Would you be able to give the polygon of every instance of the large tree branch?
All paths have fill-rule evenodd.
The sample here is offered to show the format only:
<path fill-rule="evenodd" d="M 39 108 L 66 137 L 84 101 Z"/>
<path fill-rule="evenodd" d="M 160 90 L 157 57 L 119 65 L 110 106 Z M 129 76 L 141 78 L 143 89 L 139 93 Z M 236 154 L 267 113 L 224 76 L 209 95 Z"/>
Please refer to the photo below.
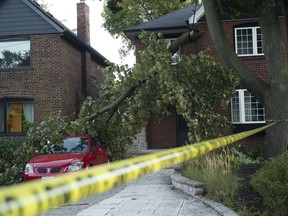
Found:
<path fill-rule="evenodd" d="M 98 116 L 102 114 L 107 112 L 112 111 L 113 114 L 116 111 L 120 104 L 122 104 L 125 99 L 131 97 L 134 93 L 135 89 L 136 91 L 137 86 L 133 86 L 129 88 L 126 91 L 116 99 L 113 103 L 108 105 L 87 117 L 86 118 L 87 121 L 91 121 L 92 120 Z"/>
<path fill-rule="evenodd" d="M 203 1 L 205 12 L 205 16 L 207 21 L 210 34 L 218 53 L 222 58 L 227 66 L 232 69 L 237 73 L 240 78 L 241 82 L 258 100 L 264 104 L 264 100 L 267 89 L 267 84 L 249 70 L 236 54 L 226 37 L 220 15 L 217 9 L 216 0 L 205 0 Z"/>
<path fill-rule="evenodd" d="M 172 55 L 178 51 L 180 47 L 185 45 L 189 43 L 198 41 L 202 36 L 205 33 L 201 32 L 196 32 L 193 30 L 190 32 L 188 32 L 184 33 L 180 36 L 174 41 L 173 42 L 168 48 L 168 49 L 172 54 Z"/>
<path fill-rule="evenodd" d="M 134 93 L 137 88 L 142 85 L 146 82 L 145 80 L 141 82 L 140 81 L 138 85 L 132 86 L 129 88 L 112 103 L 108 105 L 87 117 L 86 116 L 86 121 L 90 121 L 103 114 L 104 113 L 108 112 L 112 112 L 108 120 L 106 121 L 109 121 L 113 115 L 114 113 L 118 108 L 124 101 L 126 99 L 131 97 Z M 172 43 L 168 48 L 172 55 L 176 53 L 179 50 L 180 46 L 183 46 L 191 42 L 195 42 L 201 38 L 203 34 L 202 32 L 198 32 L 194 33 L 192 30 L 192 32 L 188 32 L 183 34 Z"/>

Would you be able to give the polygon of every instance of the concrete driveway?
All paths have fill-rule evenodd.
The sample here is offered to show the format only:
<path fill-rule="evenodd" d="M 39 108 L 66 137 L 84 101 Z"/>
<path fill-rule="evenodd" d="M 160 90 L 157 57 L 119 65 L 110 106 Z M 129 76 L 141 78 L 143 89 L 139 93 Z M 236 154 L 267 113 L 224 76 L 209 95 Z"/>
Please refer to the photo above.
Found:
<path fill-rule="evenodd" d="M 121 187 L 114 189 L 107 193 L 84 200 L 75 204 L 67 205 L 54 209 L 47 213 L 41 215 L 50 216 L 64 215 L 67 216 L 125 216 L 145 216 L 154 215 L 163 216 L 186 216 L 190 215 L 197 216 L 216 216 L 220 215 L 216 211 L 194 198 L 175 189 L 171 182 L 171 175 L 174 171 L 174 169 L 163 169 L 162 171 L 145 176 L 140 179 Z"/>

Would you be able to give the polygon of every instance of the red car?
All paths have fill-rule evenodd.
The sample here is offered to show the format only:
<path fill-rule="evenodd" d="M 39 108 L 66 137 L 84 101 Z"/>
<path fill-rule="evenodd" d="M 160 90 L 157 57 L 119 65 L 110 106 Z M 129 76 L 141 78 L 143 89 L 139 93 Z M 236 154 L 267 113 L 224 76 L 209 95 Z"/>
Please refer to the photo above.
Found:
<path fill-rule="evenodd" d="M 56 175 L 75 171 L 108 162 L 109 153 L 107 149 L 101 148 L 99 143 L 97 139 L 89 135 L 85 136 L 64 136 L 64 143 L 58 144 L 54 144 L 47 146 L 44 150 L 45 153 L 34 156 L 26 165 L 25 169 L 24 178 L 25 181 L 30 180 L 42 178 L 43 179 L 53 178 Z"/>

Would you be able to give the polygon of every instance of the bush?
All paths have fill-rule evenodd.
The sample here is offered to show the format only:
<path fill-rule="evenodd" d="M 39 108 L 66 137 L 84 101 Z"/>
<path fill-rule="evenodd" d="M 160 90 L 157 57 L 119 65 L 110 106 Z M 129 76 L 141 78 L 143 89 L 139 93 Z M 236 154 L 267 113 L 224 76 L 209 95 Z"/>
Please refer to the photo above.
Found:
<path fill-rule="evenodd" d="M 26 162 L 30 159 L 32 150 L 25 145 L 26 138 L 20 137 L 14 138 L 8 137 L 6 138 L 0 138 L 0 165 L 1 163 L 0 170 L 0 187 L 4 186 L 18 183 L 22 181 L 22 179 Z"/>
<path fill-rule="evenodd" d="M 262 195 L 265 203 L 268 207 L 271 215 L 286 216 L 288 211 L 288 156 L 288 152 L 286 152 L 279 156 L 273 158 L 266 162 L 263 168 L 256 172 L 256 174 L 252 177 L 251 182 L 252 187 Z"/>

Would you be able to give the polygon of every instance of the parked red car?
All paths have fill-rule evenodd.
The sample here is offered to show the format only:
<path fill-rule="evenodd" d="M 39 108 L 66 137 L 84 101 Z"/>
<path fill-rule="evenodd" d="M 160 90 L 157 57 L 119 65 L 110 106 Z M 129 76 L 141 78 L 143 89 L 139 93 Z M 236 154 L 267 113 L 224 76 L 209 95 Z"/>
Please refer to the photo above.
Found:
<path fill-rule="evenodd" d="M 100 147 L 99 141 L 95 138 L 89 135 L 85 136 L 64 136 L 64 143 L 58 144 L 54 144 L 47 146 L 44 150 L 44 154 L 40 154 L 35 156 L 26 164 L 24 176 L 24 181 L 42 178 L 43 179 L 53 178 L 56 175 L 75 171 L 93 166 L 100 164 L 107 163 L 109 154 L 108 150 Z"/>

